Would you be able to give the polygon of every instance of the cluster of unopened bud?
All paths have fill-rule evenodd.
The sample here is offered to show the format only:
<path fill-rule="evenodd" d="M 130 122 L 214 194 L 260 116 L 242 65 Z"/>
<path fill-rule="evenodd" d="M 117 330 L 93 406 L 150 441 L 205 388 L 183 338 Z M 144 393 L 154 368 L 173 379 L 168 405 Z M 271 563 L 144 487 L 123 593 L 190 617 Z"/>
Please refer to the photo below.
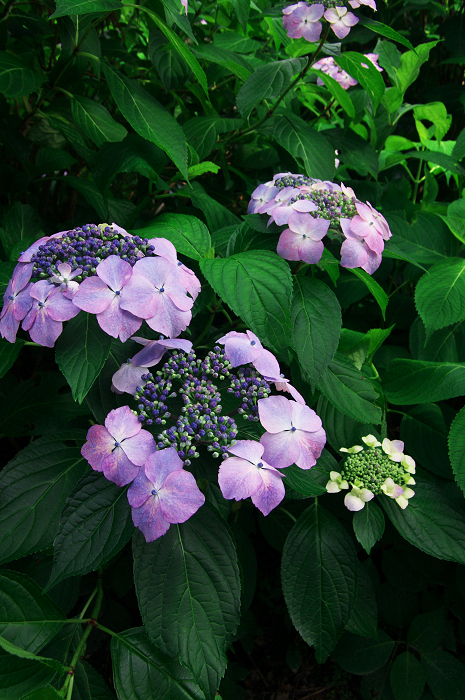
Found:
<path fill-rule="evenodd" d="M 254 369 L 250 368 L 242 368 L 238 370 L 237 375 L 233 375 L 231 379 L 231 384 L 227 391 L 241 401 L 240 407 L 238 408 L 238 412 L 245 419 L 255 422 L 259 422 L 257 400 L 270 396 L 271 390 L 269 383 Z"/>
<path fill-rule="evenodd" d="M 410 478 L 410 474 L 404 470 L 404 467 L 399 463 L 394 462 L 378 448 L 366 447 L 363 451 L 356 454 L 352 454 L 347 457 L 341 469 L 341 475 L 343 479 L 350 483 L 354 483 L 359 482 L 363 488 L 367 488 L 376 495 L 382 493 L 382 486 L 388 478 L 392 478 L 395 483 L 402 485 L 406 483 Z"/>
<path fill-rule="evenodd" d="M 353 218 L 357 213 L 355 205 L 356 201 L 354 197 L 351 197 L 342 192 L 332 188 L 333 183 L 322 183 L 318 180 L 300 175 L 295 176 L 291 175 L 287 175 L 274 181 L 273 185 L 277 187 L 280 191 L 286 187 L 292 187 L 297 188 L 304 187 L 303 191 L 287 201 L 289 205 L 299 200 L 307 200 L 311 201 L 316 205 L 317 209 L 309 213 L 313 218 L 330 220 L 332 228 L 339 228 L 341 218 Z M 309 191 L 305 189 L 312 186 L 316 188 Z"/>

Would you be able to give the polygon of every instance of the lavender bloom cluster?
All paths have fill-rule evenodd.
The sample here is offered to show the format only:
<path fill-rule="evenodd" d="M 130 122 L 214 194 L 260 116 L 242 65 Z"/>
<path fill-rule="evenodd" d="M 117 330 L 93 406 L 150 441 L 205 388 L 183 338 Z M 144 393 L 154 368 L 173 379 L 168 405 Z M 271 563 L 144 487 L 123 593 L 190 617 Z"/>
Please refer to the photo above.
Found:
<path fill-rule="evenodd" d="M 375 0 L 336 0 L 306 0 L 305 2 L 301 1 L 283 9 L 283 24 L 288 36 L 292 38 L 303 38 L 310 42 L 317 42 L 320 38 L 323 26 L 320 20 L 324 18 L 339 39 L 346 37 L 350 31 L 351 27 L 355 26 L 359 20 L 348 8 L 356 9 L 365 4 L 376 11 L 376 4 Z"/>
<path fill-rule="evenodd" d="M 350 87 L 358 84 L 358 82 L 351 76 L 337 65 L 333 57 L 326 57 L 316 62 L 312 67 L 314 69 L 319 70 L 334 79 L 346 90 Z M 375 67 L 380 72 L 384 71 L 378 64 L 379 54 L 370 53 L 364 55 Z M 318 77 L 317 84 L 322 86 L 324 83 L 322 79 Z M 366 67 L 364 63 L 362 65 Z"/>
<path fill-rule="evenodd" d="M 294 464 L 303 469 L 312 468 L 321 453 L 327 439 L 320 419 L 280 371 L 276 358 L 264 348 L 255 334 L 232 331 L 218 340 L 218 345 L 202 359 L 197 357 L 189 340 L 163 339 L 152 341 L 136 338 L 145 347 L 119 369 L 113 377 L 114 390 L 132 394 L 137 404 L 135 411 L 126 406 L 109 412 L 104 424 L 90 427 L 82 453 L 92 467 L 119 486 L 129 485 L 128 494 L 134 524 L 141 529 L 148 541 L 155 540 L 166 532 L 171 524 L 185 522 L 203 503 L 205 498 L 198 488 L 193 475 L 187 470 L 202 448 L 216 458 L 223 457 L 217 478 L 223 497 L 238 501 L 249 497 L 265 516 L 281 502 L 285 494 L 282 469 Z M 259 440 L 236 440 L 240 430 L 234 416 L 241 416 L 241 421 L 259 423 L 265 431 Z M 166 352 L 170 355 L 159 370 L 146 371 L 159 363 Z M 273 389 L 290 393 L 294 401 L 282 395 L 270 395 Z M 221 403 L 223 399 L 235 406 L 225 414 Z"/>
<path fill-rule="evenodd" d="M 70 231 L 64 231 L 40 239 L 22 253 L 6 291 L 0 319 L 0 335 L 14 344 L 20 323 L 35 343 L 51 348 L 63 330 L 63 321 L 70 320 L 82 310 L 95 314 L 100 327 L 108 334 L 124 342 L 140 328 L 143 320 L 154 330 L 174 338 L 185 330 L 191 319 L 191 308 L 200 290 L 200 282 L 191 270 L 178 261 L 175 246 L 164 238 L 144 239 L 130 234 L 115 224 L 89 224 Z"/>
<path fill-rule="evenodd" d="M 352 188 L 298 174 L 279 173 L 274 176 L 272 181 L 259 185 L 254 191 L 248 207 L 248 214 L 270 214 L 269 223 L 274 222 L 288 227 L 281 233 L 276 250 L 280 256 L 291 261 L 301 261 L 311 264 L 317 264 L 323 255 L 324 247 L 323 238 L 331 228 L 332 237 L 342 241 L 341 252 L 341 266 L 348 268 L 360 267 L 370 274 L 374 273 L 381 263 L 384 244 L 392 235 L 386 220 L 370 203 L 363 203 L 357 199 Z"/>

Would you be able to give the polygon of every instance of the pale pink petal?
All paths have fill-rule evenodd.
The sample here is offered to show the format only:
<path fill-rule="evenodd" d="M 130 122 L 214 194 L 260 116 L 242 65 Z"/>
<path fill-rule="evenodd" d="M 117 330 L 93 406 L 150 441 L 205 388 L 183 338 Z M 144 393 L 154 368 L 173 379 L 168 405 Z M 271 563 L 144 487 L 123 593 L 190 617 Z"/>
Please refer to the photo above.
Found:
<path fill-rule="evenodd" d="M 258 400 L 258 411 L 261 424 L 268 433 L 279 433 L 285 430 L 290 430 L 292 426 L 292 402 L 285 397 L 281 396 L 273 396 Z"/>
<path fill-rule="evenodd" d="M 141 430 L 141 424 L 128 406 L 124 406 L 110 411 L 105 420 L 105 427 L 113 438 L 118 442 L 120 442 L 126 438 L 136 436 Z"/>
<path fill-rule="evenodd" d="M 95 471 L 102 471 L 102 463 L 104 459 L 114 447 L 115 440 L 105 427 L 101 425 L 94 425 L 87 431 L 87 441 L 81 449 L 81 453 Z"/>
<path fill-rule="evenodd" d="M 282 501 L 285 495 L 285 488 L 283 482 L 283 475 L 273 469 L 262 468 L 260 472 L 262 483 L 261 487 L 252 495 L 251 499 L 255 506 L 266 516 Z"/>
<path fill-rule="evenodd" d="M 264 448 L 262 444 L 258 442 L 250 440 L 239 440 L 232 446 L 228 448 L 228 452 L 238 457 L 245 459 L 254 464 L 258 464 L 261 460 L 263 454 Z"/>
<path fill-rule="evenodd" d="M 125 439 L 121 442 L 121 447 L 130 461 L 137 466 L 143 466 L 147 460 L 157 449 L 155 441 L 152 435 L 147 431 L 142 429 L 138 434 L 133 437 Z"/>
<path fill-rule="evenodd" d="M 96 276 L 86 278 L 80 285 L 78 290 L 73 298 L 72 303 L 79 308 L 87 312 L 98 314 L 105 310 L 115 296 L 113 292 L 109 289 L 103 280 Z"/>
<path fill-rule="evenodd" d="M 302 431 L 313 432 L 320 430 L 322 426 L 322 422 L 321 420 L 314 410 L 307 406 L 293 401 L 289 401 L 291 408 L 291 421 L 293 426 Z"/>
<path fill-rule="evenodd" d="M 262 486 L 261 470 L 255 465 L 246 460 L 238 457 L 231 457 L 224 460 L 221 464 L 219 469 L 218 480 L 219 486 L 224 497 L 229 500 L 234 499 L 237 501 L 242 500 L 251 496 Z"/>
<path fill-rule="evenodd" d="M 270 465 L 278 469 L 287 467 L 293 464 L 297 464 L 301 453 L 300 443 L 298 437 L 298 431 L 286 430 L 273 434 L 268 432 L 261 436 L 260 441 L 264 446 L 265 450 L 263 456 L 264 461 Z M 283 397 L 271 397 L 274 398 L 285 398 Z"/>
<path fill-rule="evenodd" d="M 182 523 L 188 520 L 205 502 L 205 497 L 197 486 L 194 476 L 190 473 L 181 469 L 170 474 L 167 478 L 159 492 L 160 506 L 163 517 L 170 523 Z"/>
<path fill-rule="evenodd" d="M 154 452 L 147 460 L 144 468 L 146 476 L 154 485 L 157 490 L 161 488 L 170 474 L 183 468 L 183 464 L 174 447 L 170 447 Z"/>
<path fill-rule="evenodd" d="M 121 290 L 122 287 L 128 283 L 132 276 L 132 268 L 129 263 L 121 259 L 116 255 L 111 255 L 96 266 L 96 274 L 103 280 L 108 287 L 114 291 Z"/>
<path fill-rule="evenodd" d="M 280 372 L 280 368 L 278 363 L 274 355 L 269 351 L 265 349 L 262 349 L 260 355 L 254 360 L 252 362 L 256 370 L 263 376 L 279 376 Z"/>
<path fill-rule="evenodd" d="M 150 497 L 140 508 L 132 508 L 132 517 L 134 525 L 140 529 L 144 535 L 147 542 L 153 541 L 164 535 L 168 531 L 170 524 L 162 515 L 159 499 Z"/>
<path fill-rule="evenodd" d="M 140 471 L 140 467 L 135 465 L 129 460 L 122 447 L 116 447 L 113 451 L 104 458 L 102 462 L 102 470 L 105 477 L 110 481 L 121 487 L 131 483 L 136 477 Z"/>

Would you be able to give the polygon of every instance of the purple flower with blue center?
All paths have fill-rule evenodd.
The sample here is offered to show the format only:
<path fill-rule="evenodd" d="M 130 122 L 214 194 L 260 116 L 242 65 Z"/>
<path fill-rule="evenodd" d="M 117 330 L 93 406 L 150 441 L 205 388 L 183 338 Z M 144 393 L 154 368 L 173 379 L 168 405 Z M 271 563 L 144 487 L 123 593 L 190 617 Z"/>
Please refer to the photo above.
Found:
<path fill-rule="evenodd" d="M 174 448 L 166 448 L 151 455 L 146 461 L 144 466 L 128 490 L 128 500 L 132 508 L 132 516 L 134 525 L 142 531 L 147 542 L 156 540 L 167 532 L 171 524 L 182 523 L 186 522 L 205 502 L 205 497 L 197 486 L 195 479 L 191 473 L 184 470 L 182 462 Z"/>
<path fill-rule="evenodd" d="M 92 426 L 87 433 L 87 441 L 81 449 L 81 453 L 95 471 L 103 472 L 106 478 L 120 486 L 126 485 L 133 481 L 146 461 L 157 448 L 152 436 L 148 431 L 143 430 L 140 422 L 127 405 L 111 411 L 105 419 L 105 426 L 97 425 Z"/>
<path fill-rule="evenodd" d="M 86 278 L 80 285 L 73 298 L 75 306 L 87 312 L 95 314 L 100 327 L 109 335 L 124 342 L 139 329 L 142 323 L 142 319 L 122 308 L 122 303 L 133 275 L 133 269 L 129 263 L 122 260 L 116 255 L 111 255 L 96 267 L 96 276 Z M 141 281 L 141 285 L 148 289 L 150 285 Z"/>
<path fill-rule="evenodd" d="M 162 238 L 149 239 L 149 242 L 154 248 L 154 254 L 166 259 L 176 267 L 178 272 L 180 281 L 187 291 L 195 301 L 201 289 L 201 285 L 199 280 L 193 271 L 185 266 L 182 262 L 177 259 L 177 252 L 175 247 L 169 240 Z"/>
<path fill-rule="evenodd" d="M 283 475 L 263 459 L 264 446 L 256 441 L 248 440 L 242 440 L 227 449 L 233 456 L 224 460 L 219 469 L 218 482 L 224 498 L 238 501 L 250 497 L 255 506 L 266 516 L 283 500 L 285 493 L 283 481 Z"/>
<path fill-rule="evenodd" d="M 30 295 L 30 289 L 33 285 L 29 282 L 32 271 L 33 264 L 19 263 L 16 267 L 10 280 L 3 298 L 3 306 L 0 318 L 0 335 L 11 343 L 15 342 L 16 336 L 20 323 L 25 317 L 32 305 L 32 299 Z"/>
<path fill-rule="evenodd" d="M 305 2 L 298 3 L 284 8 L 283 12 L 284 16 L 283 21 L 283 25 L 287 32 L 287 35 L 291 38 L 304 38 L 310 42 L 315 42 L 319 40 L 321 34 L 322 26 L 320 20 L 325 10 L 324 5 L 319 3 L 309 5 Z"/>
<path fill-rule="evenodd" d="M 277 247 L 277 253 L 285 259 L 294 261 L 299 260 L 311 264 L 315 264 L 319 262 L 324 250 L 324 245 L 321 239 L 325 236 L 330 225 L 330 220 L 315 218 L 309 214 L 295 211 L 289 218 L 289 227 L 282 232 Z"/>
<path fill-rule="evenodd" d="M 280 375 L 280 369 L 277 361 L 273 354 L 264 348 L 256 335 L 249 330 L 245 333 L 241 333 L 234 331 L 228 333 L 216 342 L 225 345 L 225 353 L 227 358 L 233 367 L 250 363 L 252 363 L 255 368 L 262 376 L 277 377 Z"/>
<path fill-rule="evenodd" d="M 265 449 L 264 459 L 275 468 L 285 468 L 293 464 L 303 469 L 310 469 L 320 456 L 326 442 L 326 434 L 322 426 L 321 420 L 311 408 L 281 396 L 273 396 L 258 400 L 258 410 L 260 422 L 267 432 L 259 439 Z"/>
<path fill-rule="evenodd" d="M 63 330 L 63 321 L 69 320 L 77 315 L 81 311 L 70 299 L 66 298 L 61 290 L 44 279 L 32 285 L 28 290 L 33 303 L 22 323 L 22 328 L 28 332 L 32 340 L 40 345 L 47 347 L 53 347 L 55 342 Z"/>

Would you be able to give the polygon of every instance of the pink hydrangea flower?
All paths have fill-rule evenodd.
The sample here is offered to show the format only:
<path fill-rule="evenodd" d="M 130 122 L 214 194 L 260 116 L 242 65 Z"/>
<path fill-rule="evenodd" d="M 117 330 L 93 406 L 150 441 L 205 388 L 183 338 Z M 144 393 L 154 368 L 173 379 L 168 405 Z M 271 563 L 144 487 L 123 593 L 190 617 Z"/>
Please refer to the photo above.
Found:
<path fill-rule="evenodd" d="M 277 192 L 274 198 L 270 200 L 266 203 L 261 206 L 258 210 L 259 213 L 264 213 L 271 214 L 275 208 L 288 203 L 290 199 L 301 193 L 298 188 L 290 187 L 285 187 Z"/>
<path fill-rule="evenodd" d="M 310 200 L 306 199 L 298 199 L 291 203 L 284 203 L 274 208 L 270 219 L 268 223 L 274 220 L 277 225 L 284 225 L 288 224 L 290 216 L 295 212 L 307 213 L 316 210 L 317 208 L 316 204 Z"/>
<path fill-rule="evenodd" d="M 110 255 L 96 267 L 96 276 L 86 278 L 80 285 L 73 298 L 73 302 L 76 307 L 90 313 L 94 313 L 100 326 L 107 334 L 124 342 L 139 329 L 142 323 L 142 319 L 123 308 L 122 302 L 127 292 L 128 286 L 133 274 L 133 269 L 129 263 L 122 260 L 116 255 Z M 146 287 L 150 286 L 146 283 Z"/>
<path fill-rule="evenodd" d="M 163 339 L 156 341 L 147 341 L 143 338 L 131 338 L 145 345 L 145 347 L 125 363 L 121 365 L 120 369 L 112 376 L 112 387 L 119 393 L 128 393 L 134 395 L 137 387 L 141 385 L 141 376 L 147 373 L 147 368 L 154 366 L 160 361 L 166 351 L 171 348 L 176 348 L 188 353 L 192 348 L 192 342 L 184 339 Z"/>
<path fill-rule="evenodd" d="M 176 267 L 179 274 L 179 278 L 181 283 L 192 297 L 195 300 L 200 292 L 201 288 L 201 283 L 193 271 L 177 259 L 177 252 L 175 246 L 168 240 L 164 238 L 155 238 L 149 240 L 148 243 L 154 246 L 154 250 L 155 254 L 170 261 Z"/>
<path fill-rule="evenodd" d="M 252 363 L 257 371 L 265 377 L 278 377 L 280 374 L 279 364 L 273 354 L 264 348 L 256 335 L 249 330 L 244 333 L 239 333 L 235 331 L 231 331 L 217 341 L 225 346 L 225 353 L 227 358 L 233 367 L 242 365 Z"/>
<path fill-rule="evenodd" d="M 339 39 L 343 39 L 350 32 L 350 28 L 358 23 L 359 19 L 352 13 L 348 11 L 346 7 L 328 8 L 324 13 L 325 19 L 331 24 L 331 28 Z"/>
<path fill-rule="evenodd" d="M 27 331 L 34 342 L 46 347 L 53 347 L 55 342 L 63 330 L 63 321 L 69 320 L 78 314 L 80 310 L 72 301 L 64 296 L 61 290 L 44 279 L 32 285 L 28 291 L 32 300 L 32 306 L 22 322 L 22 328 Z"/>
<path fill-rule="evenodd" d="M 19 263 L 15 268 L 11 279 L 9 282 L 3 298 L 3 306 L 0 317 L 0 335 L 11 343 L 15 342 L 16 336 L 20 323 L 25 317 L 32 305 L 33 301 L 30 295 L 30 290 L 33 285 L 29 281 L 31 276 L 33 265 L 32 263 Z"/>
<path fill-rule="evenodd" d="M 152 435 L 147 431 L 142 429 L 141 423 L 127 405 L 109 412 L 105 420 L 105 426 L 95 425 L 90 428 L 87 434 L 87 441 L 81 449 L 81 453 L 90 464 L 93 469 L 104 473 L 105 477 L 119 486 L 123 486 L 133 481 L 139 472 L 140 468 L 157 448 Z"/>
<path fill-rule="evenodd" d="M 183 464 L 174 448 L 167 448 L 152 454 L 146 461 L 144 467 L 137 476 L 128 491 L 128 500 L 132 508 L 132 516 L 134 525 L 142 531 L 147 542 L 154 541 L 166 533 L 172 523 L 185 523 L 204 503 L 205 497 L 198 488 L 194 476 L 182 468 Z"/>
<path fill-rule="evenodd" d="M 192 315 L 190 311 L 193 304 L 193 299 L 187 295 L 187 291 L 182 282 L 181 275 L 176 267 L 167 259 L 160 257 L 155 258 L 144 258 L 136 262 L 133 269 L 133 276 L 130 287 L 121 303 L 122 308 L 141 318 L 146 319 L 148 325 L 154 330 L 166 336 L 174 338 L 184 331 L 190 322 Z"/>
<path fill-rule="evenodd" d="M 321 420 L 311 408 L 281 396 L 274 396 L 258 400 L 258 409 L 260 421 L 267 432 L 261 437 L 260 441 L 265 447 L 264 460 L 276 468 L 284 468 L 294 464 L 303 469 L 308 469 L 315 465 L 321 453 L 326 442 L 326 435 Z"/>
<path fill-rule="evenodd" d="M 314 69 L 320 70 L 334 79 L 346 90 L 350 87 L 356 85 L 357 81 L 337 65 L 333 57 L 326 57 L 316 62 L 312 67 Z M 323 79 L 317 78 L 317 85 L 324 85 Z"/>
<path fill-rule="evenodd" d="M 224 498 L 238 501 L 250 497 L 255 506 L 266 516 L 283 500 L 285 493 L 282 474 L 265 461 L 262 457 L 264 450 L 264 446 L 257 442 L 248 440 L 238 442 L 227 450 L 234 456 L 224 460 L 219 468 L 218 482 Z"/>
<path fill-rule="evenodd" d="M 365 5 L 371 7 L 375 12 L 377 9 L 375 0 L 349 0 L 349 3 L 352 8 L 355 9 L 359 8 L 361 5 Z"/>
<path fill-rule="evenodd" d="M 321 240 L 326 234 L 330 224 L 329 220 L 315 218 L 306 213 L 294 212 L 289 219 L 289 228 L 284 230 L 281 234 L 278 242 L 277 251 L 278 255 L 288 260 L 300 260 L 312 264 L 318 263 L 324 251 L 324 245 Z"/>
<path fill-rule="evenodd" d="M 323 5 L 319 3 L 310 5 L 304 2 L 300 2 L 295 5 L 290 6 L 284 9 L 283 25 L 287 32 L 287 35 L 291 38 L 304 38 L 310 42 L 314 42 L 318 41 L 321 35 L 322 25 L 320 21 L 325 9 Z"/>

